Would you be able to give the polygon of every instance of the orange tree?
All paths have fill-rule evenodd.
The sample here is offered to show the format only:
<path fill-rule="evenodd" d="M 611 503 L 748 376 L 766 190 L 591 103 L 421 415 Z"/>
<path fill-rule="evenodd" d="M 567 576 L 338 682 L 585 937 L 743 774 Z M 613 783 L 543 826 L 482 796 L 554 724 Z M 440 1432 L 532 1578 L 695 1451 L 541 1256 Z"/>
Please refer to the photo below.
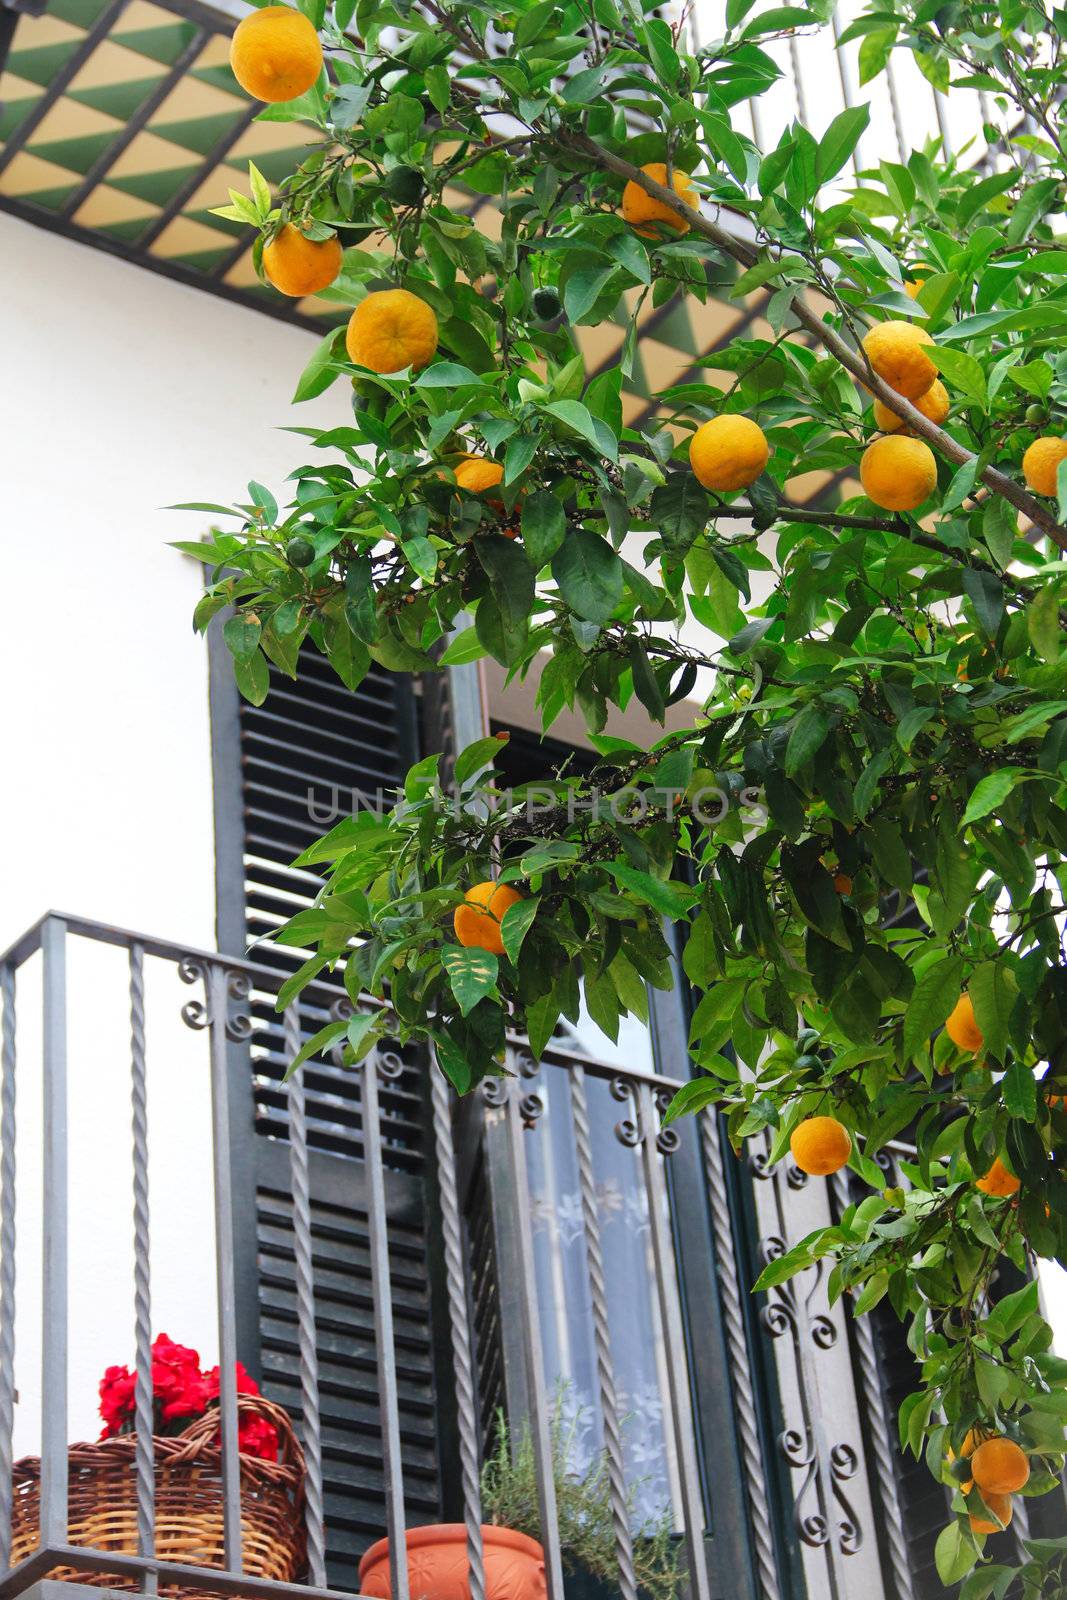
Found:
<path fill-rule="evenodd" d="M 262 700 L 270 662 L 291 675 L 307 638 L 353 688 L 372 664 L 417 674 L 486 655 L 535 681 L 545 724 L 577 704 L 600 760 L 590 780 L 564 774 L 536 810 L 493 787 L 494 740 L 475 743 L 445 775 L 435 755 L 414 766 L 392 814 L 347 817 L 301 861 L 325 868 L 325 889 L 278 937 L 311 953 L 283 996 L 339 965 L 352 995 L 387 990 L 402 1033 L 426 1040 L 459 1093 L 502 1070 L 506 1026 L 525 1032 L 536 1054 L 583 999 L 606 1035 L 672 980 L 663 920 L 685 924 L 695 1072 L 669 1114 L 721 1106 L 736 1146 L 756 1135 L 815 1174 L 850 1165 L 871 1194 L 766 1269 L 763 1287 L 830 1256 L 829 1293 L 863 1314 L 885 1296 L 905 1323 L 924 1384 L 901 1407 L 901 1437 L 954 1491 L 937 1565 L 974 1600 L 1031 1580 L 981 1562 L 986 1534 L 1008 1520 L 1014 1493 L 1044 1494 L 1062 1465 L 1065 1365 L 1053 1356 L 1033 1283 L 999 1300 L 988 1292 L 999 1262 L 1062 1257 L 1067 1236 L 1067 968 L 1062 941 L 1067 862 L 1065 586 L 1067 252 L 1055 234 L 1063 197 L 1061 16 L 1020 0 L 885 0 L 851 26 L 867 82 L 903 47 L 942 91 L 987 94 L 1005 130 L 985 164 L 927 148 L 848 176 L 868 108 L 845 109 L 819 138 L 797 123 L 763 152 L 740 130 L 734 109 L 775 82 L 768 40 L 828 23 L 828 0 L 763 11 L 728 0 L 725 36 L 694 51 L 648 0 L 340 0 L 253 12 L 233 37 L 233 70 L 271 117 L 309 125 L 309 156 L 273 196 L 257 172 L 227 212 L 261 227 L 261 268 L 283 293 L 323 292 L 353 313 L 314 353 L 295 390 L 299 401 L 336 387 L 336 426 L 315 431 L 286 505 L 256 481 L 212 544 L 185 546 L 216 565 L 195 624 L 232 607 L 223 629 L 242 694 Z M 743 336 L 703 360 L 726 378 L 668 389 L 651 424 L 626 428 L 619 393 L 635 362 L 637 315 L 681 295 L 705 301 L 711 281 L 766 295 L 767 336 Z M 686 727 L 640 745 L 603 735 L 608 710 L 636 698 L 654 724 L 682 700 L 699 705 Z M 791 508 L 788 480 L 811 470 L 860 478 L 865 494 L 823 510 Z M 630 314 L 618 362 L 588 380 L 575 331 L 617 314 Z M 494 198 L 500 229 L 490 238 L 449 201 L 459 188 Z M 907 1130 L 907 1189 L 886 1189 L 875 1155 Z M 347 1028 L 353 1058 L 372 1045 L 376 1023 L 360 1015 Z M 340 1023 L 310 1041 L 308 1052 L 337 1043 Z"/>

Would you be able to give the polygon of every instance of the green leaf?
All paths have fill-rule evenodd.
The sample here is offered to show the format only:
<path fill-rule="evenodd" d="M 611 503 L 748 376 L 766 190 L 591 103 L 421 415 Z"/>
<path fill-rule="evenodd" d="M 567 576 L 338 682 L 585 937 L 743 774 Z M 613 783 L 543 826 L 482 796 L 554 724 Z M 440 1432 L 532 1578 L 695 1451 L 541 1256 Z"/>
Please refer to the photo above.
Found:
<path fill-rule="evenodd" d="M 461 785 L 489 766 L 500 753 L 502 747 L 500 741 L 491 736 L 477 741 L 464 748 L 456 760 L 454 770 L 454 779 L 457 785 Z"/>
<path fill-rule="evenodd" d="M 1001 1089 L 1006 1109 L 1011 1117 L 1031 1122 L 1036 1119 L 1037 1097 L 1036 1081 L 1032 1068 L 1017 1058 L 1008 1068 L 1001 1082 Z"/>
<path fill-rule="evenodd" d="M 223 626 L 224 641 L 236 662 L 246 662 L 257 650 L 261 636 L 262 628 L 259 618 L 251 612 L 241 611 L 229 618 Z"/>
<path fill-rule="evenodd" d="M 699 1112 L 723 1097 L 724 1089 L 722 1083 L 713 1078 L 704 1078 L 694 1079 L 682 1085 L 675 1093 L 662 1117 L 662 1125 L 667 1126 L 682 1116 Z"/>
<path fill-rule="evenodd" d="M 287 1067 L 285 1077 L 287 1081 L 311 1057 L 321 1055 L 346 1033 L 348 1028 L 348 1019 L 330 1022 L 305 1042 L 294 1059 Z"/>
<path fill-rule="evenodd" d="M 441 950 L 441 962 L 446 972 L 452 992 L 461 1010 L 465 1017 L 495 985 L 498 973 L 498 958 L 494 953 L 480 949 L 448 946 Z"/>
<path fill-rule="evenodd" d="M 1012 1011 L 1018 997 L 1018 987 L 1014 974 L 1002 958 L 983 963 L 972 972 L 968 984 L 968 991 L 974 1006 L 977 1022 L 984 1039 L 985 1049 L 998 1060 L 1004 1060 L 1008 1034 L 1008 1026 Z M 1031 1084 L 1034 1077 L 1029 1073 Z"/>
<path fill-rule="evenodd" d="M 995 640 L 1004 614 L 1005 604 L 1003 586 L 995 574 L 984 570 L 978 570 L 968 567 L 963 574 L 963 586 L 974 607 L 976 617 L 988 640 Z"/>
<path fill-rule="evenodd" d="M 463 665 L 484 658 L 486 650 L 478 638 L 476 629 L 470 626 L 455 635 L 448 647 L 439 659 L 442 666 Z"/>
<path fill-rule="evenodd" d="M 859 81 L 861 87 L 870 82 L 882 72 L 887 64 L 898 35 L 898 25 L 894 25 L 874 29 L 866 34 L 862 41 L 858 55 Z"/>
<path fill-rule="evenodd" d="M 533 459 L 537 451 L 539 440 L 536 434 L 520 434 L 510 439 L 505 450 L 504 471 L 504 485 L 508 486 L 517 481 Z"/>
<path fill-rule="evenodd" d="M 501 939 L 509 959 L 513 966 L 517 966 L 522 944 L 537 915 L 540 904 L 540 897 L 534 896 L 516 902 L 508 907 L 501 921 Z"/>
<path fill-rule="evenodd" d="M 543 409 L 572 431 L 588 441 L 598 451 L 613 461 L 618 459 L 618 443 L 611 431 L 599 418 L 594 418 L 586 406 L 579 401 L 570 398 L 547 403 Z"/>
<path fill-rule="evenodd" d="M 962 988 L 964 967 L 962 959 L 955 955 L 947 955 L 937 960 L 918 978 L 905 1014 L 903 1034 L 903 1050 L 906 1057 L 913 1056 L 918 1049 L 924 1048 L 934 1032 L 944 1024 L 959 998 Z"/>
<path fill-rule="evenodd" d="M 539 569 L 551 560 L 564 541 L 567 525 L 563 507 L 558 497 L 546 491 L 537 490 L 528 495 L 522 503 L 521 518 L 521 529 L 523 544 L 534 566 Z"/>
<path fill-rule="evenodd" d="M 470 1064 L 465 1055 L 449 1037 L 441 1032 L 433 1036 L 437 1063 L 459 1094 L 466 1094 L 472 1086 L 472 1072 Z"/>
<path fill-rule="evenodd" d="M 316 347 L 304 368 L 293 396 L 293 402 L 298 403 L 314 398 L 324 392 L 340 374 L 339 362 L 344 358 L 345 327 L 339 327 L 327 334 Z"/>
<path fill-rule="evenodd" d="M 416 381 L 415 387 L 420 389 L 439 388 L 455 388 L 473 385 L 481 387 L 485 387 L 485 380 L 481 378 L 468 367 L 460 364 L 448 362 L 436 362 L 426 368 Z"/>
<path fill-rule="evenodd" d="M 954 474 L 942 500 L 942 511 L 947 512 L 961 505 L 974 490 L 979 462 L 975 456 L 961 465 Z"/>
<path fill-rule="evenodd" d="M 959 390 L 984 410 L 987 406 L 987 388 L 984 370 L 976 358 L 965 352 L 940 345 L 926 346 L 926 352 L 953 387 Z"/>
<path fill-rule="evenodd" d="M 605 863 L 605 869 L 612 875 L 622 888 L 666 918 L 677 920 L 683 917 L 700 897 L 699 891 L 676 881 L 659 879 L 646 872 L 619 862 Z"/>
<path fill-rule="evenodd" d="M 1028 606 L 1027 613 L 1027 626 L 1030 639 L 1042 659 L 1047 662 L 1058 660 L 1063 642 L 1059 612 L 1059 600 L 1057 590 L 1049 584 L 1040 589 Z"/>
<path fill-rule="evenodd" d="M 1001 805 L 1017 784 L 1025 779 L 1026 773 L 1017 768 L 1005 768 L 986 775 L 978 783 L 972 792 L 962 819 L 963 826 L 984 817 Z"/>
<path fill-rule="evenodd" d="M 242 696 L 252 704 L 257 706 L 263 704 L 269 691 L 269 668 L 267 660 L 262 651 L 257 649 L 252 655 L 234 662 L 234 675 L 236 684 Z"/>
<path fill-rule="evenodd" d="M 536 575 L 532 563 L 516 542 L 502 535 L 479 535 L 474 541 L 477 556 L 488 578 L 493 597 L 496 601 L 505 625 L 514 629 L 526 621 L 533 607 Z"/>
<path fill-rule="evenodd" d="M 592 622 L 606 623 L 624 596 L 624 573 L 621 559 L 604 538 L 590 529 L 579 528 L 564 541 L 552 559 L 552 573 L 564 600 L 578 616 Z"/>
<path fill-rule="evenodd" d="M 554 989 L 550 993 L 527 1006 L 527 1034 L 534 1059 L 540 1059 L 545 1049 L 551 1041 L 561 1013 L 561 1005 Z"/>
<path fill-rule="evenodd" d="M 672 548 L 681 553 L 687 551 L 707 525 L 712 509 L 709 495 L 690 472 L 672 474 L 667 483 L 655 489 L 652 495 L 649 508 L 650 515 L 665 540 Z"/>
<path fill-rule="evenodd" d="M 934 1552 L 935 1565 L 941 1582 L 947 1586 L 955 1585 L 970 1572 L 976 1561 L 978 1552 L 973 1540 L 965 1530 L 962 1521 L 955 1520 L 943 1528 L 937 1539 Z"/>
<path fill-rule="evenodd" d="M 631 642 L 629 655 L 635 694 L 651 718 L 660 724 L 664 722 L 665 709 L 662 691 L 651 666 L 646 648 L 639 638 Z"/>
<path fill-rule="evenodd" d="M 821 748 L 833 724 L 833 716 L 816 702 L 810 702 L 800 713 L 793 723 L 786 748 L 784 765 L 787 776 L 793 776 L 813 758 Z"/>
<path fill-rule="evenodd" d="M 375 605 L 375 596 L 370 557 L 360 556 L 350 560 L 345 573 L 345 592 L 344 615 L 346 623 L 354 636 L 366 645 L 375 643 L 378 637 L 378 620 Z"/>
<path fill-rule="evenodd" d="M 852 154 L 869 122 L 870 116 L 870 106 L 865 104 L 844 110 L 833 119 L 819 143 L 816 155 L 816 172 L 819 185 L 825 184 L 840 171 Z"/>
<path fill-rule="evenodd" d="M 427 68 L 424 73 L 424 79 L 429 97 L 436 110 L 443 113 L 449 105 L 451 96 L 451 79 L 447 68 L 443 65 L 436 64 Z"/>
<path fill-rule="evenodd" d="M 984 1320 L 983 1328 L 996 1343 L 1002 1343 L 1011 1338 L 1023 1325 L 1029 1316 L 1039 1309 L 1039 1286 L 1037 1280 L 1032 1280 L 1021 1288 L 1003 1297 Z"/>
<path fill-rule="evenodd" d="M 348 1020 L 346 1032 L 347 1041 L 351 1048 L 356 1062 L 361 1061 L 373 1044 L 381 1029 L 382 1021 L 380 1013 L 362 1013 L 357 1013 Z"/>
<path fill-rule="evenodd" d="M 538 38 L 547 28 L 556 11 L 556 0 L 542 0 L 520 16 L 515 26 L 513 36 L 516 49 L 522 49 Z"/>
<path fill-rule="evenodd" d="M 605 268 L 593 270 L 581 270 L 572 274 L 568 279 L 563 293 L 563 303 L 566 314 L 572 324 L 579 324 L 595 306 L 602 292 L 615 274 L 616 268 L 612 265 Z"/>
<path fill-rule="evenodd" d="M 1053 380 L 1053 370 L 1047 361 L 1039 359 L 1010 369 L 1007 375 L 1011 381 L 1028 393 L 1042 400 L 1047 397 Z"/>

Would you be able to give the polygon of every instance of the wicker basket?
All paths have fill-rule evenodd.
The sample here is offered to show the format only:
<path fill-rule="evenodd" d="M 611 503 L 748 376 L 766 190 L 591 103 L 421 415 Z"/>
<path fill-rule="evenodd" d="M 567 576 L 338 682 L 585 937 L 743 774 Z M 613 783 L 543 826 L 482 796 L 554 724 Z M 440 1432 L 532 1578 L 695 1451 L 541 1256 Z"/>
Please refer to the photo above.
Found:
<path fill-rule="evenodd" d="M 223 1499 L 217 1410 L 195 1420 L 179 1437 L 155 1437 L 155 1554 L 159 1560 L 215 1568 L 223 1568 Z M 242 1559 L 245 1574 L 280 1581 L 297 1581 L 304 1573 L 306 1547 L 303 1508 L 305 1459 L 285 1410 L 261 1397 L 239 1396 L 240 1413 L 261 1415 L 275 1425 L 279 1439 L 279 1460 L 273 1463 L 248 1455 L 240 1456 Z M 69 1542 L 96 1550 L 137 1553 L 136 1439 L 130 1434 L 91 1444 L 76 1444 L 69 1448 Z M 14 1465 L 12 1565 L 31 1554 L 38 1546 L 40 1482 L 40 1460 L 26 1457 Z M 66 1565 L 50 1571 L 49 1578 L 119 1589 L 137 1589 L 138 1578 L 128 1575 L 80 1571 Z M 213 1593 L 212 1588 L 160 1583 L 159 1594 L 181 1597 Z"/>

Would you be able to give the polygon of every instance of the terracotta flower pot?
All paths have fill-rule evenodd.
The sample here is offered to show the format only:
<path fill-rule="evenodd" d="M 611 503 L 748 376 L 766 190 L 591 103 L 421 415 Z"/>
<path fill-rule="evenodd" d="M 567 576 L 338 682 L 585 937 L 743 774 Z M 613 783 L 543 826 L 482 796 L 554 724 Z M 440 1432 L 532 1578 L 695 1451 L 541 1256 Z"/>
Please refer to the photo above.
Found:
<path fill-rule="evenodd" d="M 409 1529 L 406 1535 L 411 1600 L 470 1600 L 465 1524 L 442 1524 Z M 487 1600 L 546 1600 L 544 1553 L 541 1545 L 527 1535 L 494 1525 L 482 1525 Z M 362 1557 L 359 1569 L 360 1593 L 381 1600 L 391 1600 L 388 1539 L 379 1540 Z"/>

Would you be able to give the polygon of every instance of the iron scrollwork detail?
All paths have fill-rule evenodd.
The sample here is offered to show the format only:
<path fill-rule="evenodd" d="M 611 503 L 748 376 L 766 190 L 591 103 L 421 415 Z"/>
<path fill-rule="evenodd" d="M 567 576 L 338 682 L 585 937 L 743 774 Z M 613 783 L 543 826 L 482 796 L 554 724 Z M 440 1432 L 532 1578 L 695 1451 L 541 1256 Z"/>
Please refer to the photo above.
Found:
<path fill-rule="evenodd" d="M 248 1006 L 252 989 L 251 979 L 248 973 L 221 963 L 206 963 L 198 958 L 186 955 L 177 962 L 177 971 L 181 981 L 190 985 L 203 984 L 204 998 L 187 1001 L 181 1008 L 181 1017 L 186 1026 L 198 1031 L 212 1026 L 217 1019 L 212 1015 L 210 972 L 221 968 L 224 978 L 223 992 L 225 1003 L 225 1016 L 221 1019 L 226 1038 L 234 1042 L 246 1042 L 251 1038 L 254 1026 Z"/>
<path fill-rule="evenodd" d="M 822 1461 L 817 1431 L 809 1421 L 814 1400 L 809 1364 L 815 1353 L 833 1350 L 839 1339 L 838 1329 L 832 1318 L 815 1303 L 823 1288 L 824 1264 L 820 1261 L 803 1273 L 773 1287 L 759 1313 L 760 1323 L 772 1340 L 789 1336 L 801 1391 L 802 1417 L 778 1434 L 778 1450 L 792 1471 L 800 1475 L 794 1491 L 794 1522 L 800 1541 L 811 1549 L 825 1549 L 833 1539 L 842 1557 L 857 1553 L 864 1541 L 859 1517 L 844 1487 L 860 1468 L 859 1453 L 845 1441 L 833 1442 Z M 788 1241 L 779 1233 L 766 1234 L 757 1247 L 762 1265 L 781 1259 L 788 1252 Z M 753 1156 L 751 1163 L 757 1178 L 775 1179 L 762 1153 Z"/>

